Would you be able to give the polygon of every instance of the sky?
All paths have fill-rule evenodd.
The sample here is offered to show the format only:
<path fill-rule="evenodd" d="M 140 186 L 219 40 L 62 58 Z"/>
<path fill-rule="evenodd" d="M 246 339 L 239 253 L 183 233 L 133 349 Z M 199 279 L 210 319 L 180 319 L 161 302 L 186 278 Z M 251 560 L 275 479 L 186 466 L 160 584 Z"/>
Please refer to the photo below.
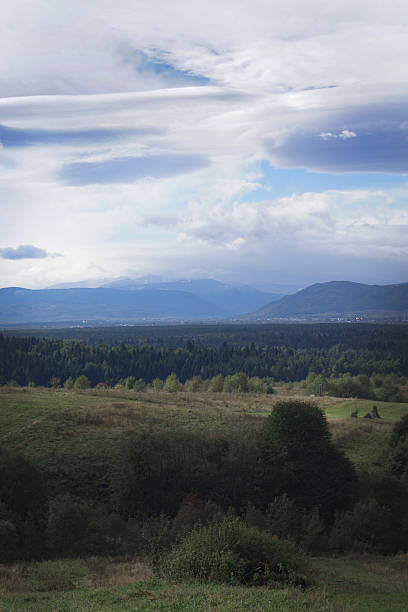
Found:
<path fill-rule="evenodd" d="M 307 0 L 115 0 L 3 0 L 0 34 L 0 287 L 21 286 L 36 289 L 59 283 L 151 275 L 165 279 L 188 278 L 213 278 L 230 283 L 244 283 L 272 291 L 276 286 L 303 287 L 318 281 L 345 280 L 375 284 L 408 282 L 408 3 L 400 0 Z"/>

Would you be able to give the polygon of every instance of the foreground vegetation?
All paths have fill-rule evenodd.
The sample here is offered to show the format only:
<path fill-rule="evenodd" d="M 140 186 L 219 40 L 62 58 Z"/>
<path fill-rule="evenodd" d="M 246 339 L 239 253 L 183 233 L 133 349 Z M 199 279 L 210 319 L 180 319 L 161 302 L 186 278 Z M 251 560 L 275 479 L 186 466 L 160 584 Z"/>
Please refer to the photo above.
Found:
<path fill-rule="evenodd" d="M 44 612 L 58 610 L 63 612 L 136 611 L 197 612 L 215 610 L 226 612 L 240 612 L 246 610 L 278 612 L 345 612 L 405 612 L 407 607 L 408 579 L 408 559 L 406 555 L 384 558 L 355 555 L 341 558 L 321 557 L 310 559 L 317 585 L 306 590 L 290 586 L 281 588 L 229 586 L 217 584 L 173 583 L 153 576 L 149 564 L 142 560 L 116 558 L 112 559 L 93 557 L 78 559 L 0 565 L 0 600 L 3 611 Z"/>

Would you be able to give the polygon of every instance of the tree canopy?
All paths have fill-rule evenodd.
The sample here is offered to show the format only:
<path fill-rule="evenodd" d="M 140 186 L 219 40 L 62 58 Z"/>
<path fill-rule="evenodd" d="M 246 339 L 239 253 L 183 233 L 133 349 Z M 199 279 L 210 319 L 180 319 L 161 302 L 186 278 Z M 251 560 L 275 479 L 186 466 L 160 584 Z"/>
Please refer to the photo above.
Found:
<path fill-rule="evenodd" d="M 262 436 L 260 453 L 262 493 L 263 502 L 267 503 L 276 496 L 286 493 L 305 507 L 319 506 L 325 518 L 330 519 L 335 509 L 347 507 L 351 500 L 353 484 L 355 477 L 352 465 L 344 455 L 334 447 L 324 413 L 314 403 L 295 400 L 278 402 L 267 420 Z"/>

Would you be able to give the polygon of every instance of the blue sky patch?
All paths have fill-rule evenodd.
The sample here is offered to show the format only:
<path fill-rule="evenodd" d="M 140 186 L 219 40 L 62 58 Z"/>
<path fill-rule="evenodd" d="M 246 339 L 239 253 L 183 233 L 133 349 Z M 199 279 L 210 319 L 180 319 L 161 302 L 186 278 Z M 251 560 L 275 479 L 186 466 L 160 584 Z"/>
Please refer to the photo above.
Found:
<path fill-rule="evenodd" d="M 262 187 L 256 190 L 243 193 L 242 200 L 249 202 L 272 199 L 282 197 L 289 197 L 294 194 L 301 194 L 305 192 L 318 192 L 330 190 L 363 189 L 374 189 L 385 190 L 398 187 L 407 182 L 407 177 L 403 175 L 394 173 L 390 174 L 382 173 L 339 173 L 315 172 L 300 168 L 274 168 L 264 159 L 257 168 L 253 167 L 254 171 L 260 170 L 264 177 L 256 179 L 256 183 L 261 183 Z"/>
<path fill-rule="evenodd" d="M 169 85 L 178 86 L 197 86 L 210 85 L 212 80 L 202 75 L 198 75 L 188 71 L 178 69 L 173 65 L 164 59 L 160 54 L 151 55 L 139 50 L 130 49 L 124 53 L 124 61 L 134 66 L 139 73 L 152 73 L 161 77 L 165 78 Z"/>

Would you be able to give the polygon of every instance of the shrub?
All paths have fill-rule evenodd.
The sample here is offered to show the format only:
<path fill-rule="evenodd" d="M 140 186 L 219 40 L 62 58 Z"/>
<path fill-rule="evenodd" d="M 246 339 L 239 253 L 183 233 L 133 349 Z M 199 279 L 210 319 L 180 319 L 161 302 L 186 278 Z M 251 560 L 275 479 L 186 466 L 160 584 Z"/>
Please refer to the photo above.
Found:
<path fill-rule="evenodd" d="M 179 537 L 181 534 L 185 535 L 199 525 L 206 525 L 217 519 L 219 520 L 223 517 L 222 509 L 216 503 L 198 498 L 194 493 L 190 492 L 182 501 L 173 522 L 173 529 L 175 536 Z"/>
<path fill-rule="evenodd" d="M 246 374 L 242 372 L 239 372 L 230 376 L 226 376 L 224 382 L 223 391 L 229 393 L 244 393 L 249 391 L 248 380 Z"/>
<path fill-rule="evenodd" d="M 80 375 L 75 381 L 74 386 L 75 389 L 80 389 L 78 390 L 86 389 L 90 388 L 91 384 L 89 379 L 84 375 Z"/>
<path fill-rule="evenodd" d="M 394 426 L 392 432 L 390 441 L 390 445 L 393 447 L 400 442 L 403 442 L 404 438 L 408 438 L 408 414 L 405 414 Z"/>
<path fill-rule="evenodd" d="M 151 384 L 153 389 L 156 391 L 162 391 L 164 386 L 164 381 L 161 379 L 157 377 L 153 379 Z"/>
<path fill-rule="evenodd" d="M 0 449 L 0 499 L 10 511 L 16 514 L 24 521 L 29 513 L 40 519 L 44 513 L 46 501 L 45 489 L 41 472 L 29 460 L 19 453 L 10 452 L 5 449 Z"/>
<path fill-rule="evenodd" d="M 291 543 L 279 539 L 255 528 L 246 526 L 238 518 L 228 517 L 220 521 L 194 530 L 177 544 L 164 557 L 159 567 L 160 573 L 170 580 L 181 581 L 193 581 L 217 583 L 259 585 L 277 583 L 290 583 L 304 586 L 306 582 L 305 573 L 305 561 Z"/>
<path fill-rule="evenodd" d="M 184 390 L 190 392 L 198 392 L 202 390 L 203 386 L 203 381 L 201 377 L 199 376 L 193 376 L 191 379 L 187 380 L 184 384 Z"/>
<path fill-rule="evenodd" d="M 14 559 L 15 553 L 17 549 L 18 543 L 18 537 L 16 528 L 14 524 L 9 520 L 2 520 L 0 517 L 0 563 L 8 562 Z"/>
<path fill-rule="evenodd" d="M 68 495 L 63 495 L 50 502 L 46 532 L 46 538 L 49 551 L 56 556 L 76 556 L 88 552 L 89 526 L 91 513 L 87 505 L 81 502 L 76 501 Z"/>
<path fill-rule="evenodd" d="M 208 389 L 209 391 L 214 392 L 221 392 L 223 391 L 224 383 L 224 376 L 221 374 L 217 374 L 217 375 L 211 378 L 209 382 Z"/>
<path fill-rule="evenodd" d="M 131 390 L 129 389 L 133 389 L 136 381 L 136 378 L 133 376 L 128 376 L 125 380 L 125 388 Z"/>
<path fill-rule="evenodd" d="M 393 551 L 394 543 L 391 512 L 389 508 L 382 506 L 376 501 L 372 499 L 365 502 L 359 501 L 351 511 L 343 512 L 337 515 L 334 525 L 330 533 L 329 541 L 330 549 L 339 552 L 351 551 L 360 552 L 379 552 L 384 553 Z"/>
<path fill-rule="evenodd" d="M 305 550 L 313 552 L 319 550 L 321 544 L 320 539 L 324 529 L 324 525 L 319 515 L 318 509 L 307 510 L 296 505 L 285 493 L 268 505 L 265 513 L 258 509 L 253 504 L 249 503 L 244 510 L 244 515 L 245 523 L 259 528 L 266 531 L 280 538 L 289 539 L 299 545 Z"/>
<path fill-rule="evenodd" d="M 390 470 L 392 474 L 400 478 L 408 479 L 408 436 L 406 436 L 398 442 L 392 452 L 390 459 Z"/>
<path fill-rule="evenodd" d="M 229 446 L 226 440 L 201 432 L 195 434 L 183 431 L 160 431 L 152 432 L 142 431 L 124 440 L 122 455 L 117 467 L 112 476 L 112 489 L 121 512 L 125 517 L 165 513 L 173 516 L 177 511 L 181 502 L 189 492 L 194 492 L 200 497 L 207 499 L 215 488 L 224 489 L 223 467 Z"/>
<path fill-rule="evenodd" d="M 64 388 L 68 390 L 70 390 L 74 388 L 74 379 L 70 375 L 66 380 L 64 384 Z"/>
<path fill-rule="evenodd" d="M 136 391 L 144 391 L 146 387 L 146 384 L 142 378 L 138 378 L 134 383 L 133 388 Z"/>
<path fill-rule="evenodd" d="M 179 380 L 175 373 L 171 373 L 166 379 L 163 389 L 167 392 L 174 393 L 182 390 L 182 385 Z"/>

